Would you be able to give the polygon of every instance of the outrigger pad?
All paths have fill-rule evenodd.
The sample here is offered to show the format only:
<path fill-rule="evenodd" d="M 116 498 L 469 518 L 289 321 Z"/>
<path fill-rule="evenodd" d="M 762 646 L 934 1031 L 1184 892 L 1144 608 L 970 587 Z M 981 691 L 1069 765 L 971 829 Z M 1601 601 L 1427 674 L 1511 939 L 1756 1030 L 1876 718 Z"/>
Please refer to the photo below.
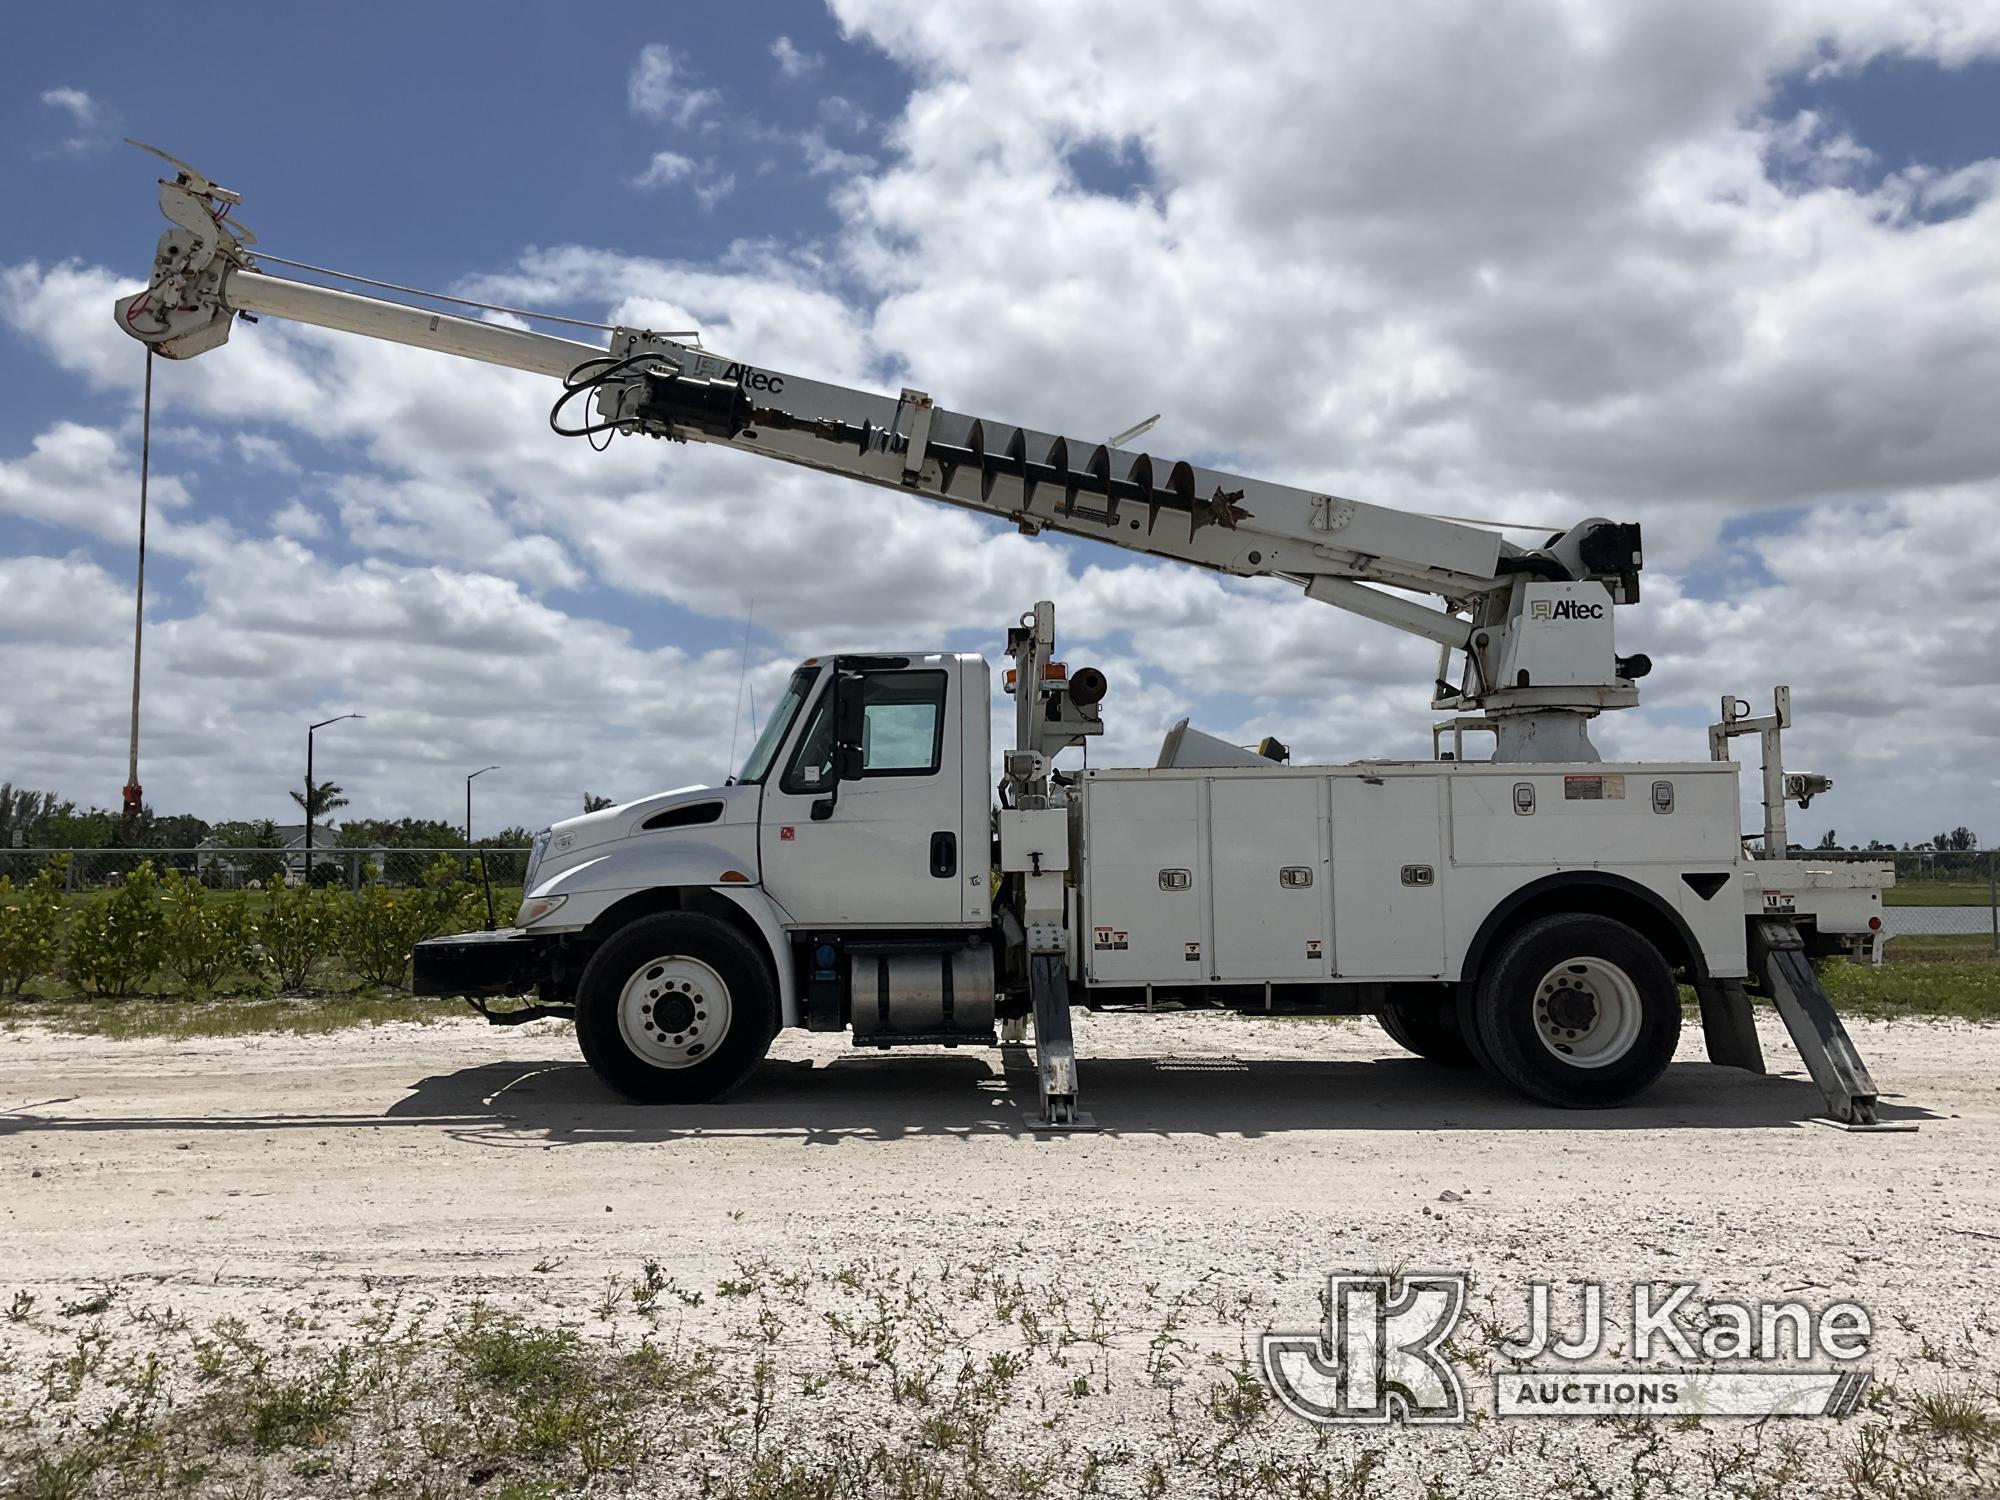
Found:
<path fill-rule="evenodd" d="M 1876 1121 L 1869 1123 L 1850 1122 L 1822 1116 L 1809 1118 L 1808 1123 L 1854 1133 L 1914 1133 L 1920 1128 L 1915 1121 Z"/>

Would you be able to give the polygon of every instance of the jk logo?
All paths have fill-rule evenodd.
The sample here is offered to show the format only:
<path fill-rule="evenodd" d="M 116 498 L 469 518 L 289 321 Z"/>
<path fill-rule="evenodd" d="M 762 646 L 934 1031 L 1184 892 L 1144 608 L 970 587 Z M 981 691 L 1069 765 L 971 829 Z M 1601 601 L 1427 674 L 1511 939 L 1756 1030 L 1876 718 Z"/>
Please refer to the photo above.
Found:
<path fill-rule="evenodd" d="M 1442 1349 L 1462 1314 L 1467 1286 L 1463 1272 L 1401 1276 L 1399 1286 L 1388 1277 L 1333 1275 L 1328 1278 L 1327 1321 L 1318 1333 L 1265 1334 L 1260 1341 L 1261 1365 L 1268 1384 L 1286 1409 L 1314 1424 L 1387 1423 L 1393 1414 L 1408 1424 L 1458 1423 L 1465 1420 L 1465 1396 L 1459 1372 Z"/>

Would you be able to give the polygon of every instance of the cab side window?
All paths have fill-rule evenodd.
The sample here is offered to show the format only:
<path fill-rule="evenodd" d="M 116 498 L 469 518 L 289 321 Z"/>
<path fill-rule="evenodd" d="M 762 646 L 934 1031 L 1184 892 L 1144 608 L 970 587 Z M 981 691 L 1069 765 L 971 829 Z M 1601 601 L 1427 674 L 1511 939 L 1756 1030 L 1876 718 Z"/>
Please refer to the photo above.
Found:
<path fill-rule="evenodd" d="M 947 674 L 937 671 L 864 672 L 847 690 L 860 692 L 863 706 L 863 776 L 919 776 L 937 773 L 941 765 Z M 788 793 L 822 792 L 832 785 L 831 689 L 818 699 L 780 785 Z"/>

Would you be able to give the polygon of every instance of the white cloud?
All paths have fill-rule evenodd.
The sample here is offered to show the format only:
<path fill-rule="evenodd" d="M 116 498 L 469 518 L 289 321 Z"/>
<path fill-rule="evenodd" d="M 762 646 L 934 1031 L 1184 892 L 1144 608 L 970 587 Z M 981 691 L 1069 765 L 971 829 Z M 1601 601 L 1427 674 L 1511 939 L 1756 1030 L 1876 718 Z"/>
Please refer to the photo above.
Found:
<path fill-rule="evenodd" d="M 275 534 L 301 541 L 319 539 L 327 534 L 326 522 L 320 513 L 298 500 L 292 500 L 272 516 L 271 529 Z"/>
<path fill-rule="evenodd" d="M 69 133 L 60 140 L 58 149 L 64 154 L 78 155 L 97 150 L 114 142 L 119 132 L 116 113 L 84 90 L 70 86 L 59 86 L 42 91 L 40 103 L 67 116 Z"/>
<path fill-rule="evenodd" d="M 246 464 L 284 474 L 297 474 L 300 468 L 283 444 L 266 435 L 257 433 L 236 433 L 234 443 L 239 456 Z"/>
<path fill-rule="evenodd" d="M 30 453 L 20 459 L 0 462 L 0 509 L 42 524 L 82 531 L 111 540 L 136 542 L 139 510 L 139 478 L 111 431 L 61 421 L 35 438 Z M 155 517 L 187 505 L 189 496 L 180 478 L 156 473 L 149 482 L 149 540 L 159 535 L 150 528 Z"/>
<path fill-rule="evenodd" d="M 873 157 L 843 150 L 830 144 L 822 130 L 815 128 L 807 131 L 799 138 L 808 171 L 814 175 L 837 174 L 848 175 L 874 171 L 877 165 Z"/>
<path fill-rule="evenodd" d="M 129 588 L 85 556 L 52 557 L 29 556 L 0 557 L 0 642 L 18 638 L 67 647 L 86 642 L 129 642 L 132 623 L 132 598 Z"/>
<path fill-rule="evenodd" d="M 684 64 L 666 43 L 653 43 L 643 47 L 628 76 L 628 103 L 634 113 L 685 128 L 720 102 L 720 93 L 713 89 L 689 85 Z"/>
<path fill-rule="evenodd" d="M 42 104 L 67 112 L 79 128 L 88 127 L 97 123 L 100 113 L 99 107 L 88 93 L 72 87 L 57 87 L 45 91 L 40 95 Z"/>
<path fill-rule="evenodd" d="M 819 54 L 801 50 L 788 36 L 780 35 L 771 44 L 770 53 L 777 63 L 782 74 L 788 78 L 799 78 L 815 71 L 822 65 L 823 59 Z"/>
<path fill-rule="evenodd" d="M 696 164 L 692 159 L 682 154 L 670 151 L 655 152 L 646 170 L 632 179 L 633 185 L 642 188 L 657 188 L 686 180 L 696 171 Z"/>
<path fill-rule="evenodd" d="M 628 180 L 635 187 L 648 190 L 683 184 L 687 185 L 702 212 L 711 212 L 716 204 L 735 190 L 736 178 L 733 172 L 719 169 L 711 157 L 698 162 L 682 153 L 662 151 L 655 154 L 644 172 Z"/>
<path fill-rule="evenodd" d="M 734 172 L 724 172 L 704 178 L 695 184 L 694 191 L 698 204 L 704 212 L 711 212 L 716 204 L 731 194 L 737 185 Z"/>
<path fill-rule="evenodd" d="M 856 132 L 866 129 L 873 123 L 870 114 L 861 106 L 843 95 L 828 95 L 820 100 L 817 107 L 820 118 L 828 127 L 849 132 Z"/>
<path fill-rule="evenodd" d="M 1859 141 L 1772 109 L 1771 80 L 1801 69 L 1849 70 L 1884 52 L 1957 63 L 2000 46 L 1990 7 L 1933 4 L 1540 6 L 1504 17 L 1421 3 L 1227 14 L 1204 5 L 1009 8 L 840 0 L 842 29 L 911 68 L 916 89 L 864 158 L 840 146 L 839 234 L 808 246 L 739 245 L 711 264 L 645 260 L 579 245 L 536 251 L 470 294 L 567 302 L 650 327 L 700 327 L 708 347 L 785 371 L 886 390 L 917 383 L 949 407 L 1091 436 L 1164 411 L 1146 445 L 1414 510 L 1562 523 L 1593 512 L 1645 521 L 1651 570 L 1621 640 L 1655 657 L 1644 708 L 1598 726 L 1607 751 L 1697 757 L 1717 696 L 1795 689 L 1794 763 L 1836 775 L 1825 818 L 1847 835 L 1903 838 L 1951 822 L 2000 829 L 1994 663 L 2000 662 L 2000 431 L 1984 408 L 2000 379 L 2000 308 L 1991 273 L 2000 163 L 1902 168 L 1870 188 Z M 625 793 L 718 773 L 735 701 L 737 622 L 757 599 L 751 680 L 765 703 L 795 653 L 915 643 L 996 649 L 1003 625 L 1037 597 L 1055 597 L 1070 656 L 1111 670 L 1110 734 L 1092 757 L 1150 760 L 1165 724 L 1182 713 L 1233 739 L 1274 732 L 1307 758 L 1427 753 L 1432 652 L 1271 584 L 1244 585 L 1092 546 L 1031 541 L 963 513 L 702 446 L 620 442 L 600 456 L 546 433 L 547 382 L 267 321 L 160 382 L 164 430 L 256 437 L 337 461 L 268 495 L 269 522 L 188 522 L 172 497 L 191 443 L 156 478 L 162 546 L 189 574 L 149 670 L 155 798 L 216 813 L 295 782 L 295 722 L 321 702 L 372 716 L 341 744 L 342 779 L 386 811 L 442 806 L 462 768 L 500 759 L 499 816 L 540 822 L 586 787 Z M 86 600 L 129 545 L 138 353 L 103 314 L 129 280 L 91 266 L 26 264 L 0 270 L 0 314 L 86 386 L 93 414 L 0 461 L 0 508 L 36 521 L 35 552 L 91 546 L 92 558 L 14 560 L 0 590 L 41 569 Z M 0 750 L 35 780 L 78 789 L 121 781 L 117 635 L 38 676 L 10 613 L 0 672 L 28 682 L 26 712 L 0 721 Z M 658 46 L 633 67 L 632 109 L 671 125 L 706 125 L 716 100 Z M 1140 185 L 1116 198 L 1083 190 L 1068 162 L 1088 144 L 1129 165 Z M 713 195 L 729 178 L 697 149 L 664 185 Z M 659 618 L 667 635 L 722 645 L 648 648 L 608 621 Z"/>

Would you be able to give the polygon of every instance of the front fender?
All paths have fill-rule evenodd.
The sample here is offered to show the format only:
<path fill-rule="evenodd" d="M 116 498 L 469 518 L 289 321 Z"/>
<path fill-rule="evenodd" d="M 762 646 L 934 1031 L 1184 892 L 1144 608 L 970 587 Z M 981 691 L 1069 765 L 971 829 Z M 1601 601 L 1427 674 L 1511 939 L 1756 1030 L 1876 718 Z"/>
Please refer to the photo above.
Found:
<path fill-rule="evenodd" d="M 711 888 L 714 893 L 730 901 L 746 914 L 762 936 L 773 958 L 773 966 L 777 976 L 782 1027 L 791 1028 L 803 1025 L 796 973 L 789 957 L 785 925 L 790 916 L 762 888 L 737 885 L 720 885 Z"/>
<path fill-rule="evenodd" d="M 730 851 L 718 843 L 678 836 L 616 847 L 538 882 L 532 896 L 564 895 L 569 899 L 550 918 L 525 930 L 537 934 L 579 933 L 624 899 L 645 892 L 696 889 L 728 901 L 744 914 L 768 951 L 777 977 L 781 1022 L 787 1028 L 800 1024 L 800 1000 L 785 933 L 789 915 L 760 887 L 746 881 L 721 881 L 724 871 L 754 877 L 754 863 L 733 858 Z"/>

